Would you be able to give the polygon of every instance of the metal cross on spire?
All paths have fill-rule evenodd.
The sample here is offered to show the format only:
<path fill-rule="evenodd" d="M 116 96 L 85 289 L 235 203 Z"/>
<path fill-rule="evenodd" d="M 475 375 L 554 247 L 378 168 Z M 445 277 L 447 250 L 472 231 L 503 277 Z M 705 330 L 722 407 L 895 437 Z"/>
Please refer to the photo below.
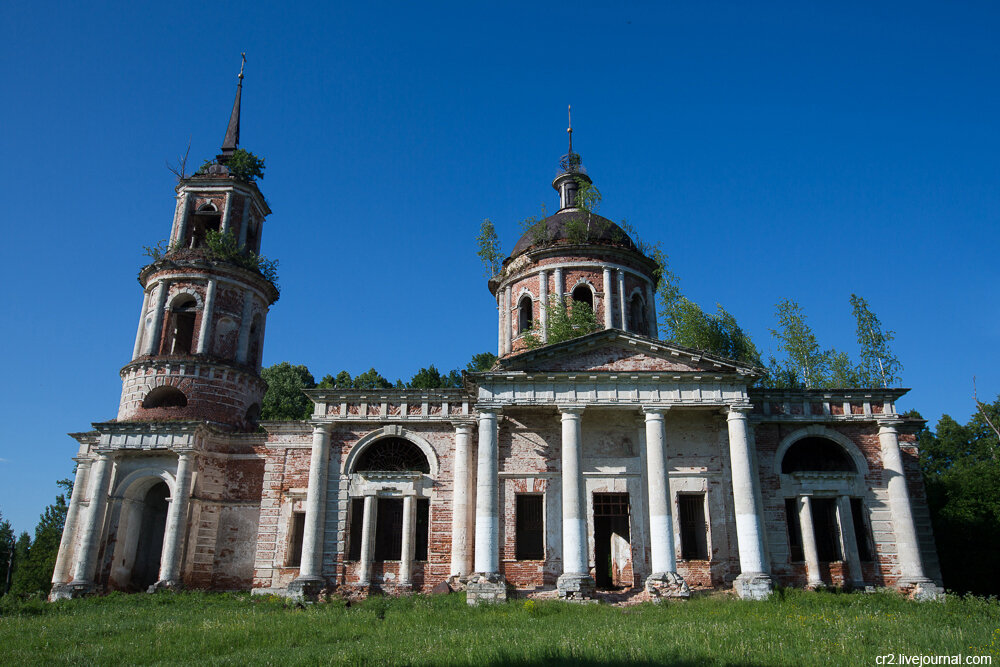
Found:
<path fill-rule="evenodd" d="M 573 154 L 572 141 L 572 131 L 571 109 L 571 105 L 568 105 L 568 128 L 567 130 L 569 139 L 569 143 L 568 154 Z"/>

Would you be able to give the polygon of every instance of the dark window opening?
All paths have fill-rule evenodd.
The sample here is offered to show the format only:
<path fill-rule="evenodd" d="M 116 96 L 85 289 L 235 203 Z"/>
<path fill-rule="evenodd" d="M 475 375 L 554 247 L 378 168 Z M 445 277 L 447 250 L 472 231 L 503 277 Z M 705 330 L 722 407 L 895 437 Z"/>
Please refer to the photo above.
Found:
<path fill-rule="evenodd" d="M 286 560 L 286 565 L 290 567 L 300 567 L 301 561 L 305 520 L 305 512 L 293 512 L 289 528 L 288 551 L 288 556 Z"/>
<path fill-rule="evenodd" d="M 379 440 L 369 445 L 360 456 L 355 468 L 355 472 L 373 471 L 388 472 L 415 472 L 430 473 L 429 462 L 421 449 L 413 443 L 403 438 L 393 437 L 387 437 Z"/>
<path fill-rule="evenodd" d="M 630 301 L 629 308 L 629 317 L 628 330 L 632 332 L 640 333 L 644 335 L 648 334 L 648 329 L 645 304 L 642 298 L 639 294 L 634 294 Z"/>
<path fill-rule="evenodd" d="M 416 512 L 414 550 L 414 560 L 419 561 L 426 561 L 428 558 L 429 536 L 429 499 L 417 499 Z"/>
<path fill-rule="evenodd" d="M 190 216 L 189 227 L 185 241 L 185 246 L 192 248 L 199 248 L 204 246 L 207 233 L 209 230 L 217 232 L 221 230 L 221 215 L 212 204 L 203 204 L 195 214 Z"/>
<path fill-rule="evenodd" d="M 257 366 L 260 354 L 261 326 L 261 315 L 257 314 L 253 316 L 250 329 L 247 358 L 247 364 L 251 366 Z"/>
<path fill-rule="evenodd" d="M 250 426 L 256 425 L 260 417 L 261 408 L 259 404 L 255 403 L 249 406 L 245 414 L 245 422 Z"/>
<path fill-rule="evenodd" d="M 572 300 L 576 303 L 585 303 L 593 310 L 593 293 L 589 287 L 585 285 L 579 285 L 572 291 L 571 296 Z"/>
<path fill-rule="evenodd" d="M 515 559 L 520 560 L 544 560 L 544 521 L 543 496 L 536 494 L 517 494 L 516 498 L 515 515 Z"/>
<path fill-rule="evenodd" d="M 694 494 L 690 495 L 678 495 L 680 526 L 681 548 L 681 555 L 683 559 L 692 560 L 708 560 L 707 534 L 708 530 L 705 518 L 704 504 L 705 498 L 704 494 Z"/>
<path fill-rule="evenodd" d="M 601 589 L 615 589 L 629 586 L 633 583 L 627 575 L 627 565 L 631 560 L 629 498 L 628 493 L 593 493 L 594 530 L 595 583 Z"/>
<path fill-rule="evenodd" d="M 194 348 L 194 333 L 197 305 L 196 301 L 193 297 L 187 296 L 177 300 L 171 308 L 171 312 L 165 353 L 170 354 L 190 354 Z"/>
<path fill-rule="evenodd" d="M 187 405 L 187 399 L 183 392 L 176 388 L 171 386 L 162 386 L 153 389 L 145 396 L 142 404 L 143 408 L 161 408 L 184 407 Z"/>
<path fill-rule="evenodd" d="M 811 501 L 814 530 L 818 559 L 825 562 L 842 560 L 839 525 L 837 518 L 836 500 L 831 498 L 821 499 L 812 498 Z"/>
<path fill-rule="evenodd" d="M 874 544 L 867 513 L 863 500 L 859 498 L 851 498 L 850 500 L 852 519 L 860 561 L 874 561 Z"/>
<path fill-rule="evenodd" d="M 250 253 L 255 253 L 258 251 L 257 244 L 257 235 L 258 231 L 257 226 L 252 220 L 249 224 L 244 247 L 244 251 Z"/>
<path fill-rule="evenodd" d="M 519 302 L 518 308 L 519 312 L 519 322 L 518 329 L 519 333 L 525 333 L 532 327 L 533 321 L 533 306 L 532 299 L 528 296 L 523 296 Z"/>
<path fill-rule="evenodd" d="M 789 557 L 791 562 L 799 562 L 804 561 L 804 554 L 798 508 L 798 500 L 794 498 L 785 499 L 786 524 L 788 536 L 789 548 Z"/>
<path fill-rule="evenodd" d="M 832 472 L 856 472 L 853 462 L 847 452 L 838 444 L 828 439 L 821 437 L 808 437 L 795 442 L 787 451 L 782 460 L 782 473 L 792 473 L 805 471 Z"/>
<path fill-rule="evenodd" d="M 353 561 L 357 561 L 361 559 L 361 555 L 363 532 L 364 498 L 353 498 L 351 500 L 348 533 L 349 538 L 348 542 L 348 560 Z"/>
<path fill-rule="evenodd" d="M 375 561 L 394 561 L 401 560 L 403 517 L 403 500 L 399 498 L 378 498 L 375 538 Z"/>

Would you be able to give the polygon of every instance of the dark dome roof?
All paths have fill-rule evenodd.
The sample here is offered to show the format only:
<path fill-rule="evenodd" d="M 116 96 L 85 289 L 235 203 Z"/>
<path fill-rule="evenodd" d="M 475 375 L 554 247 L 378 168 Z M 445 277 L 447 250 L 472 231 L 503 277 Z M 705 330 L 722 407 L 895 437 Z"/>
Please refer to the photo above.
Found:
<path fill-rule="evenodd" d="M 536 226 L 526 232 L 515 245 L 510 257 L 514 258 L 533 247 L 570 242 L 569 233 L 566 228 L 571 221 L 581 220 L 583 225 L 588 225 L 587 237 L 584 243 L 625 247 L 632 250 L 638 249 L 626 233 L 617 224 L 599 215 L 578 209 L 561 211 L 540 221 Z M 541 233 L 541 225 L 544 225 L 545 235 Z"/>

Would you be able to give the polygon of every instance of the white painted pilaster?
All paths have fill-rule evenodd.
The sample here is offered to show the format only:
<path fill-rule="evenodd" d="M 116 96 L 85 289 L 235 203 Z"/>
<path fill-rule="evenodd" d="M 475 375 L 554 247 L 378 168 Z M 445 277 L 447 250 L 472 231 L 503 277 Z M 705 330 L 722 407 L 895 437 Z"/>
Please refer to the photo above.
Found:
<path fill-rule="evenodd" d="M 604 328 L 609 329 L 613 327 L 613 306 L 612 289 L 611 268 L 606 266 L 603 269 L 603 290 Z"/>
<path fill-rule="evenodd" d="M 159 280 L 156 289 L 156 306 L 153 312 L 153 317 L 148 334 L 144 337 L 146 341 L 144 352 L 145 355 L 154 355 L 158 353 L 159 349 L 165 305 L 169 289 L 168 283 L 164 280 Z"/>
<path fill-rule="evenodd" d="M 627 330 L 627 301 L 625 291 L 625 274 L 622 269 L 618 269 L 617 273 L 619 314 L 619 325 L 622 330 Z"/>
<path fill-rule="evenodd" d="M 112 463 L 108 454 L 100 453 L 91 471 L 90 500 L 84 516 L 78 557 L 74 568 L 73 583 L 79 584 L 92 585 L 96 569 L 96 561 L 100 538 L 103 532 L 105 511 L 108 498 L 108 488 L 111 475 Z"/>
<path fill-rule="evenodd" d="M 253 293 L 250 289 L 244 290 L 244 299 L 237 345 L 237 362 L 243 364 L 247 364 L 248 349 L 249 341 L 249 334 L 252 322 Z"/>
<path fill-rule="evenodd" d="M 455 425 L 455 456 L 452 512 L 451 575 L 464 576 L 471 572 L 470 554 L 469 523 L 470 441 L 472 430 L 472 424 L 460 423 Z"/>
<path fill-rule="evenodd" d="M 837 499 L 838 520 L 840 525 L 845 564 L 847 569 L 845 573 L 845 585 L 849 588 L 859 588 L 864 586 L 859 552 L 857 544 L 857 537 L 854 529 L 853 514 L 851 506 L 850 497 L 846 495 L 840 495 Z"/>
<path fill-rule="evenodd" d="M 589 574 L 586 506 L 581 467 L 581 425 L 582 407 L 561 408 L 561 423 L 562 431 L 561 454 L 563 565 L 563 574 Z"/>
<path fill-rule="evenodd" d="M 399 582 L 403 585 L 410 585 L 412 581 L 412 569 L 415 552 L 415 518 L 416 509 L 415 496 L 406 494 L 403 498 L 403 511 L 401 557 L 399 572 Z"/>
<path fill-rule="evenodd" d="M 202 313 L 202 317 L 196 353 L 199 354 L 206 354 L 210 349 L 210 340 L 212 333 L 212 324 L 214 317 L 214 304 L 217 286 L 217 280 L 214 278 L 209 278 L 207 283 L 205 300 Z"/>
<path fill-rule="evenodd" d="M 539 272 L 539 308 L 541 335 L 541 340 L 543 344 L 547 342 L 548 310 L 548 303 L 549 299 L 548 292 L 548 272 L 544 270 Z"/>
<path fill-rule="evenodd" d="M 363 586 L 370 586 L 375 543 L 375 533 L 377 506 L 377 496 L 367 494 L 364 498 L 361 555 L 359 565 L 359 583 Z"/>
<path fill-rule="evenodd" d="M 880 423 L 879 436 L 884 471 L 883 476 L 887 489 L 895 536 L 900 573 L 904 583 L 926 581 L 919 552 L 919 545 L 898 440 L 896 422 L 886 420 Z"/>
<path fill-rule="evenodd" d="M 132 358 L 134 360 L 141 354 L 142 348 L 143 335 L 145 330 L 145 326 L 146 314 L 148 309 L 151 296 L 151 291 L 144 291 L 143 299 L 133 351 Z"/>
<path fill-rule="evenodd" d="M 66 516 L 58 553 L 53 573 L 52 584 L 68 583 L 71 579 L 70 564 L 73 558 L 82 497 L 85 495 L 90 476 L 92 461 L 88 458 L 79 458 L 77 462 L 77 468 L 72 492 Z M 79 552 L 76 557 L 80 557 Z"/>
<path fill-rule="evenodd" d="M 190 484 L 192 472 L 193 453 L 189 451 L 180 451 L 178 457 L 174 487 L 167 513 L 158 584 L 172 586 L 180 584 L 181 566 L 185 534 L 187 527 L 187 510 L 190 493 Z"/>
<path fill-rule="evenodd" d="M 806 563 L 807 577 L 807 586 L 811 588 L 822 587 L 823 583 L 820 576 L 818 552 L 815 537 L 814 524 L 811 509 L 811 498 L 807 495 L 801 495 L 797 498 L 798 504 L 800 528 L 804 558 Z"/>
<path fill-rule="evenodd" d="M 330 424 L 314 425 L 305 512 L 302 550 L 299 579 L 313 579 L 322 578 L 323 543 L 325 534 L 326 496 L 328 476 L 330 441 Z"/>
<path fill-rule="evenodd" d="M 646 426 L 647 468 L 647 479 L 649 494 L 650 538 L 652 569 L 653 575 L 664 573 L 676 572 L 676 560 L 672 512 L 672 499 L 668 478 L 665 421 L 666 408 L 644 408 Z"/>
<path fill-rule="evenodd" d="M 727 418 L 729 438 L 731 471 L 738 545 L 741 570 L 743 575 L 767 573 L 769 569 L 764 558 L 762 521 L 757 512 L 756 496 L 759 492 L 759 481 L 757 471 L 753 469 L 749 444 L 746 409 L 730 408 Z"/>

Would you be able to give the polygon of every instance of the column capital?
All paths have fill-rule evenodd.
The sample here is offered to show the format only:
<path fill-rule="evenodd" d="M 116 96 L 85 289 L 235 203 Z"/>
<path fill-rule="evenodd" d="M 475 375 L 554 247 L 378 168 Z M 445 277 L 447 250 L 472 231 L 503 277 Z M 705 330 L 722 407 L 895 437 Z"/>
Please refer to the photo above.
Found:
<path fill-rule="evenodd" d="M 312 427 L 313 434 L 316 434 L 321 432 L 329 434 L 332 429 L 334 425 L 334 422 L 327 422 L 313 421 L 309 422 Z"/>
<path fill-rule="evenodd" d="M 655 420 L 657 416 L 661 418 L 670 410 L 670 406 L 657 406 L 647 405 L 640 408 L 645 416 L 646 421 Z"/>
<path fill-rule="evenodd" d="M 746 404 L 733 404 L 728 406 L 725 410 L 728 420 L 746 420 L 748 415 L 753 410 L 752 405 Z"/>
<path fill-rule="evenodd" d="M 457 433 L 461 433 L 470 434 L 475 426 L 475 420 L 470 417 L 469 418 L 460 420 L 454 419 L 450 421 L 450 422 L 455 429 Z"/>
<path fill-rule="evenodd" d="M 882 418 L 877 420 L 877 425 L 878 423 L 880 433 L 898 433 L 897 427 L 903 423 L 903 420 L 896 418 Z"/>
<path fill-rule="evenodd" d="M 473 407 L 478 414 L 476 418 L 482 417 L 488 414 L 492 415 L 495 417 L 499 415 L 502 411 L 503 406 L 497 405 L 488 405 L 478 404 Z"/>
<path fill-rule="evenodd" d="M 585 406 L 581 405 L 568 405 L 566 406 L 558 406 L 558 407 L 563 419 L 572 418 L 581 416 L 585 409 Z"/>

